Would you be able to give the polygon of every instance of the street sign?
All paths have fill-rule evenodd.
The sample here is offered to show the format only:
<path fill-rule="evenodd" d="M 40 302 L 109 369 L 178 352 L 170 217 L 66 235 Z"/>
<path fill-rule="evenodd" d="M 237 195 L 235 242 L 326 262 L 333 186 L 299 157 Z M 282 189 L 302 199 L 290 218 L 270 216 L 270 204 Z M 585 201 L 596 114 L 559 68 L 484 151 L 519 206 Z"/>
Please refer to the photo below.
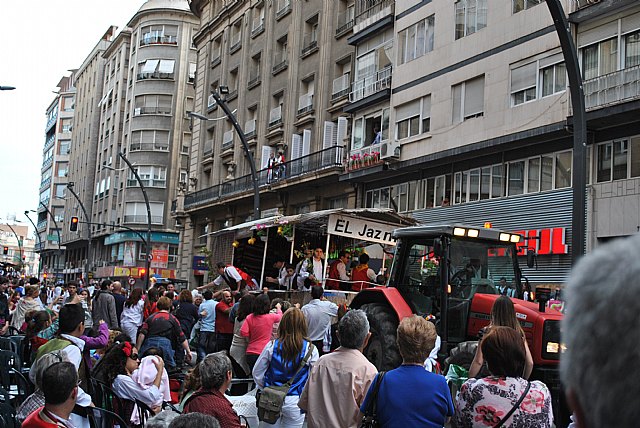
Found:
<path fill-rule="evenodd" d="M 128 279 L 128 284 L 131 286 L 135 285 L 136 280 L 134 279 L 136 278 L 130 277 Z"/>

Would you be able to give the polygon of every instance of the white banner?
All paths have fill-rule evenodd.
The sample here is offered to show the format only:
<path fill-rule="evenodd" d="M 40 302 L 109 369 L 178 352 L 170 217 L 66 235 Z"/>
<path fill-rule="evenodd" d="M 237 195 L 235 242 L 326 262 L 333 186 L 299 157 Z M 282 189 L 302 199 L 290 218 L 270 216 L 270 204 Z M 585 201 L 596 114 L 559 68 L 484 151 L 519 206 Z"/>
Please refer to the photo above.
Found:
<path fill-rule="evenodd" d="M 371 220 L 333 214 L 329 216 L 327 233 L 337 235 L 348 237 L 359 240 L 363 240 L 373 242 L 389 245 L 396 245 L 396 241 L 392 236 L 393 230 L 401 226 L 396 226 Z"/>

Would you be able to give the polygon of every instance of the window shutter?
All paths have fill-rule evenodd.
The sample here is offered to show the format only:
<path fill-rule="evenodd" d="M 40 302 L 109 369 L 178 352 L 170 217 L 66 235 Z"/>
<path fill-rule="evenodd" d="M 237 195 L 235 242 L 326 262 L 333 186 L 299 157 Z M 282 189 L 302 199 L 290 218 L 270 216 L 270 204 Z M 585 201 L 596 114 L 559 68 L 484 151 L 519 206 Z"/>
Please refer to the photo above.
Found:
<path fill-rule="evenodd" d="M 511 71 L 511 92 L 517 92 L 529 88 L 536 86 L 536 62 L 533 62 L 517 68 L 516 68 Z"/>
<path fill-rule="evenodd" d="M 401 105 L 396 108 L 396 122 L 402 121 L 411 117 L 420 115 L 420 98 L 411 102 L 406 103 Z"/>
<path fill-rule="evenodd" d="M 617 19 L 613 21 L 608 23 L 583 32 L 578 34 L 578 47 L 581 48 L 594 43 L 602 41 L 606 39 L 611 38 L 616 36 L 618 31 L 618 26 Z"/>
<path fill-rule="evenodd" d="M 343 145 L 344 141 L 347 136 L 348 128 L 348 119 L 345 117 L 340 117 L 338 118 L 337 127 L 337 145 Z"/>
<path fill-rule="evenodd" d="M 459 84 L 452 87 L 452 98 L 453 106 L 452 113 L 453 123 L 461 122 L 463 118 L 462 117 L 462 110 L 461 112 L 462 104 L 462 84 Z"/>
<path fill-rule="evenodd" d="M 311 137 L 311 130 L 305 129 L 304 131 L 303 129 L 302 146 L 302 156 L 306 156 L 309 155 L 310 151 Z"/>
<path fill-rule="evenodd" d="M 430 112 L 431 106 L 431 95 L 428 95 L 422 98 L 423 105 L 422 106 L 422 118 L 426 118 L 431 116 Z"/>
<path fill-rule="evenodd" d="M 335 130 L 336 126 L 333 122 L 325 121 L 323 129 L 323 147 L 322 145 L 323 150 L 329 148 L 335 144 Z"/>
<path fill-rule="evenodd" d="M 158 60 L 151 59 L 147 60 L 143 67 L 141 71 L 141 73 L 151 73 L 155 72 L 155 70 L 159 62 L 159 60 Z"/>
<path fill-rule="evenodd" d="M 268 167 L 268 161 L 270 156 L 273 151 L 273 148 L 269 146 L 263 146 L 262 148 L 261 161 L 261 169 L 264 169 Z"/>
<path fill-rule="evenodd" d="M 293 134 L 292 136 L 291 151 L 291 159 L 293 160 L 298 158 L 302 156 L 302 137 L 298 134 Z"/>
<path fill-rule="evenodd" d="M 484 75 L 468 81 L 465 84 L 464 118 L 480 113 L 484 112 Z"/>
<path fill-rule="evenodd" d="M 637 31 L 640 27 L 640 12 L 632 15 L 626 16 L 622 18 L 621 29 L 621 33 L 624 34 L 631 32 Z"/>

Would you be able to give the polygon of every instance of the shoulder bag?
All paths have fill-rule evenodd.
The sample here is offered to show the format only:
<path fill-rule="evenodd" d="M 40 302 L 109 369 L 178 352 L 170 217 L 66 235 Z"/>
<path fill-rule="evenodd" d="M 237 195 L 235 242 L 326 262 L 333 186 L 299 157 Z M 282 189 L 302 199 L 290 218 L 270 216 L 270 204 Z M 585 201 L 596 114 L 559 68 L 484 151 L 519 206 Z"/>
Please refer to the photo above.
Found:
<path fill-rule="evenodd" d="M 273 425 L 280 418 L 284 401 L 291 387 L 294 380 L 309 360 L 314 350 L 314 345 L 308 341 L 308 349 L 297 370 L 293 376 L 284 384 L 280 386 L 270 386 L 263 389 L 257 399 L 258 415 L 259 420 Z"/>
<path fill-rule="evenodd" d="M 497 425 L 494 426 L 494 428 L 498 428 L 503 426 L 504 424 L 512 415 L 519 407 L 522 402 L 525 398 L 530 388 L 531 384 L 528 380 L 527 385 L 527 386 L 519 399 L 516 403 L 506 415 L 499 421 Z"/>
<path fill-rule="evenodd" d="M 378 375 L 373 389 L 365 410 L 364 415 L 360 424 L 358 428 L 377 428 L 380 426 L 378 421 L 377 414 L 377 400 L 378 394 L 383 378 L 385 374 L 385 371 L 380 371 Z"/>

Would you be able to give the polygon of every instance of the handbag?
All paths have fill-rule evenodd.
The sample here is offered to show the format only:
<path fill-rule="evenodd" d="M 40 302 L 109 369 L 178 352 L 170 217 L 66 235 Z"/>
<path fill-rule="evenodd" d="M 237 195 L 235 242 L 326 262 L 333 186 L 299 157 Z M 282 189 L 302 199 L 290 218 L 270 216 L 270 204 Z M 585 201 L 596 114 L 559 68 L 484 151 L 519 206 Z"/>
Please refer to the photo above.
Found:
<path fill-rule="evenodd" d="M 380 425 L 377 418 L 377 400 L 378 392 L 384 376 L 386 371 L 381 371 L 378 375 L 376 381 L 365 410 L 364 415 L 358 428 L 378 428 Z"/>
<path fill-rule="evenodd" d="M 522 394 L 518 401 L 516 403 L 506 415 L 499 421 L 497 425 L 494 426 L 494 428 L 498 428 L 503 426 L 504 424 L 519 407 L 522 402 L 526 396 L 530 388 L 531 384 L 528 380 L 527 385 L 527 386 L 525 390 Z"/>
<path fill-rule="evenodd" d="M 300 363 L 300 365 L 294 375 L 284 384 L 280 386 L 269 386 L 264 388 L 260 393 L 257 399 L 258 416 L 259 420 L 273 425 L 280 418 L 284 401 L 291 387 L 294 380 L 310 358 L 315 347 L 311 342 L 309 342 L 307 353 Z"/>

